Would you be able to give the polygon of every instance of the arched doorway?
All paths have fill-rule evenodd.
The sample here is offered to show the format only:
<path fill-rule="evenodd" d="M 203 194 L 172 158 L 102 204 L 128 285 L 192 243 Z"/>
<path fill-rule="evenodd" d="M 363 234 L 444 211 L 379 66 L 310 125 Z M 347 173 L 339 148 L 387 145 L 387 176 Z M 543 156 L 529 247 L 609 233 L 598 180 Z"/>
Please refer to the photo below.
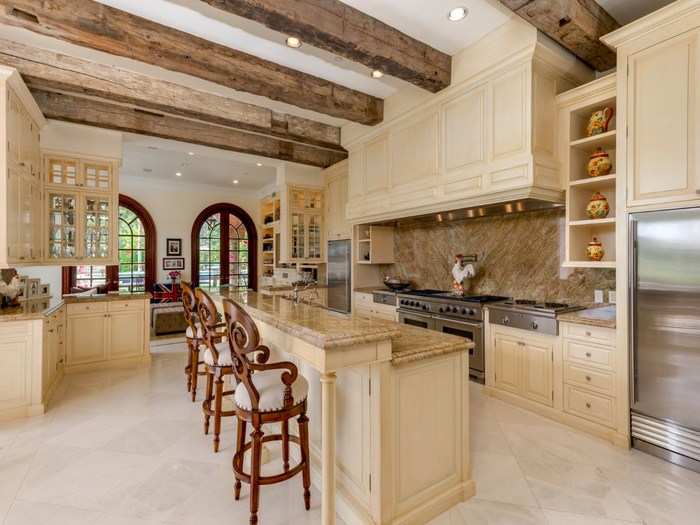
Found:
<path fill-rule="evenodd" d="M 156 249 L 157 241 L 155 224 L 151 216 L 145 208 L 133 198 L 119 194 L 118 259 L 119 265 L 108 266 L 100 265 L 87 265 L 63 267 L 62 293 L 70 293 L 74 290 L 97 288 L 101 291 L 116 290 L 137 292 L 142 291 L 151 291 L 156 279 Z"/>
<path fill-rule="evenodd" d="M 244 290 L 249 288 L 257 290 L 257 232 L 254 221 L 243 209 L 232 204 L 221 203 L 210 206 L 203 210 L 194 221 L 191 234 L 191 258 L 192 280 L 197 286 L 210 287 L 225 285 Z"/>

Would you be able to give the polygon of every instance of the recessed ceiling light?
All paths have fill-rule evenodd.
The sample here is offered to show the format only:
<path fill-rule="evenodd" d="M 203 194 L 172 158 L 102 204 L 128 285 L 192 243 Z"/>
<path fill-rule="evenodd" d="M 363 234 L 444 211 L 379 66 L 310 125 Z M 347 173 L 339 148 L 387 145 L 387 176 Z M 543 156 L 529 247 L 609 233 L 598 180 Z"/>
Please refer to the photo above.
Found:
<path fill-rule="evenodd" d="M 448 19 L 454 22 L 463 20 L 468 14 L 468 8 L 462 6 L 456 7 L 451 9 L 448 14 Z"/>
<path fill-rule="evenodd" d="M 372 78 L 378 79 L 383 77 L 384 75 L 384 74 L 381 70 L 375 69 L 377 70 L 373 70 L 371 74 Z"/>
<path fill-rule="evenodd" d="M 233 184 L 237 184 L 240 182 L 237 180 L 233 180 Z"/>
<path fill-rule="evenodd" d="M 286 39 L 286 44 L 288 47 L 295 48 L 300 48 L 302 44 L 301 40 L 299 38 L 292 36 L 291 36 Z"/>
<path fill-rule="evenodd" d="M 259 162 L 255 164 L 259 167 L 262 167 L 263 165 L 263 164 Z"/>
<path fill-rule="evenodd" d="M 189 156 L 193 156 L 194 154 L 195 153 L 191 151 L 189 152 L 188 153 Z"/>
<path fill-rule="evenodd" d="M 178 177 L 181 177 L 182 175 L 182 173 L 180 172 L 176 172 L 176 174 L 174 174 Z"/>

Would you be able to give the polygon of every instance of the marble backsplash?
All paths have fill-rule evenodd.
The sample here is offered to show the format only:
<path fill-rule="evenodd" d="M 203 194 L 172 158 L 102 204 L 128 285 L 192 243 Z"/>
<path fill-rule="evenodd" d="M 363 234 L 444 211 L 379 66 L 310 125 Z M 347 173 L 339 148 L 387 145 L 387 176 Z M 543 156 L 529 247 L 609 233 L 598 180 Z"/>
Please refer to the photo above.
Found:
<path fill-rule="evenodd" d="M 467 291 L 474 294 L 491 294 L 581 304 L 592 303 L 594 289 L 615 290 L 615 271 L 610 269 L 573 269 L 561 268 L 561 262 L 564 258 L 564 209 L 557 209 L 467 220 L 446 224 L 404 223 L 397 226 L 395 233 L 395 264 L 380 267 L 383 275 L 396 275 L 413 282 L 415 286 L 422 288 L 452 289 L 451 270 L 455 253 L 477 254 L 476 277 L 470 280 Z"/>

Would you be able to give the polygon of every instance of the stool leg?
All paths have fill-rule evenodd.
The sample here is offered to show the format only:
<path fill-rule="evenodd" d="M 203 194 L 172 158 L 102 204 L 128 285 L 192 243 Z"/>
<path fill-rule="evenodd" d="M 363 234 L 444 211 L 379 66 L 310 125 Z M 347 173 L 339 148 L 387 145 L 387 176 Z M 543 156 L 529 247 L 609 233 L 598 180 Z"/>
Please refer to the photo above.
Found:
<path fill-rule="evenodd" d="M 193 345 L 191 353 L 192 366 L 190 378 L 191 386 L 191 398 L 192 402 L 195 402 L 197 390 L 198 383 L 199 367 L 199 348 L 198 344 Z"/>
<path fill-rule="evenodd" d="M 241 419 L 237 419 L 237 438 L 236 453 L 241 455 L 241 468 L 243 461 L 242 456 L 245 445 L 247 422 Z M 234 489 L 234 496 L 237 501 L 240 499 L 241 483 L 240 479 L 236 478 Z"/>
<path fill-rule="evenodd" d="M 283 468 L 286 473 L 289 469 L 289 423 L 287 419 L 282 422 L 282 444 Z"/>
<path fill-rule="evenodd" d="M 211 402 L 213 399 L 213 374 L 207 370 L 207 374 L 206 395 L 205 400 L 203 404 L 206 407 L 211 408 Z M 205 435 L 208 434 L 209 430 L 210 415 L 207 413 L 205 413 L 204 420 L 204 431 Z"/>
<path fill-rule="evenodd" d="M 222 375 L 218 373 L 215 380 L 215 400 L 214 423 L 214 451 L 215 453 L 219 451 L 221 424 L 221 419 L 224 384 Z"/>
<path fill-rule="evenodd" d="M 187 339 L 188 353 L 188 360 L 187 364 L 185 368 L 185 372 L 187 384 L 187 391 L 189 392 L 191 391 L 192 373 L 192 341 L 189 339 Z"/>
<path fill-rule="evenodd" d="M 310 488 L 311 484 L 310 469 L 309 439 L 308 426 L 308 419 L 304 412 L 298 419 L 301 448 L 302 459 L 304 466 L 302 472 L 303 476 L 304 498 L 305 508 L 308 512 L 310 508 Z"/>
<path fill-rule="evenodd" d="M 262 446 L 262 441 L 264 434 L 259 428 L 256 428 L 252 435 L 253 442 L 252 449 L 251 475 L 250 494 L 250 525 L 256 525 L 258 522 L 257 514 L 259 505 L 259 491 L 260 487 L 259 482 L 261 466 Z"/>

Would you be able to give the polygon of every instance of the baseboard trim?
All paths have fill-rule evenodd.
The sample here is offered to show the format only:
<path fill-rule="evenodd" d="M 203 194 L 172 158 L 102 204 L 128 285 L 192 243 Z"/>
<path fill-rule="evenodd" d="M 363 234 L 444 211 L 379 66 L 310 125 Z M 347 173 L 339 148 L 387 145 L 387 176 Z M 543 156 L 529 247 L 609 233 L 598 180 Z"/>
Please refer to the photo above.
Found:
<path fill-rule="evenodd" d="M 423 525 L 456 505 L 473 497 L 476 493 L 476 484 L 474 480 L 468 480 L 454 487 L 407 513 L 392 520 L 392 525 Z"/>
<path fill-rule="evenodd" d="M 64 369 L 64 374 L 70 374 L 98 370 L 108 368 L 117 368 L 125 366 L 137 365 L 146 366 L 150 365 L 151 361 L 151 355 L 149 353 L 144 356 L 140 356 L 102 361 L 97 362 L 73 365 L 71 366 L 67 365 Z"/>
<path fill-rule="evenodd" d="M 628 449 L 630 448 L 630 437 L 614 430 L 566 413 L 557 409 L 545 406 L 523 398 L 517 395 L 499 390 L 491 386 L 484 386 L 484 393 L 492 397 L 532 412 L 557 422 L 608 441 L 618 447 Z"/>
<path fill-rule="evenodd" d="M 0 410 L 0 421 L 6 421 L 42 415 L 46 412 L 46 404 L 40 404 L 28 405 Z"/>

